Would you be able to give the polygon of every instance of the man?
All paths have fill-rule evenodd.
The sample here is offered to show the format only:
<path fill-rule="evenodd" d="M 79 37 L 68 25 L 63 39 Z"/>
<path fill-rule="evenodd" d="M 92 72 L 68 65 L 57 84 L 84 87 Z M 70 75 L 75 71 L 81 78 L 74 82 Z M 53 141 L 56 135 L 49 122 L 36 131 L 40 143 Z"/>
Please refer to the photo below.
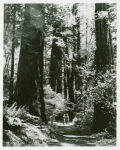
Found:
<path fill-rule="evenodd" d="M 66 124 L 69 124 L 69 116 L 67 112 L 65 119 L 66 119 Z"/>
<path fill-rule="evenodd" d="M 50 118 L 51 123 L 52 125 L 54 120 L 54 116 L 53 114 Z"/>
<path fill-rule="evenodd" d="M 63 118 L 63 124 L 65 124 L 65 117 L 66 117 L 64 113 Z"/>

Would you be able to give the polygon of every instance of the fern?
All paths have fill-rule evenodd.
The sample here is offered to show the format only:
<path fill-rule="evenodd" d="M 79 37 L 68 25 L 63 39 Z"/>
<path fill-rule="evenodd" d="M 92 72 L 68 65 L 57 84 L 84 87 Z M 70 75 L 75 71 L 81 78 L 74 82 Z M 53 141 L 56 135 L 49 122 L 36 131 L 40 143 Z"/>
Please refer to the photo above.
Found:
<path fill-rule="evenodd" d="M 27 108 L 23 107 L 25 106 L 18 108 L 17 107 L 15 102 L 11 107 L 6 106 L 8 105 L 4 106 L 3 110 L 4 108 L 3 112 L 3 116 L 13 117 L 14 118 L 18 118 L 22 119 L 27 118 L 28 111 Z"/>

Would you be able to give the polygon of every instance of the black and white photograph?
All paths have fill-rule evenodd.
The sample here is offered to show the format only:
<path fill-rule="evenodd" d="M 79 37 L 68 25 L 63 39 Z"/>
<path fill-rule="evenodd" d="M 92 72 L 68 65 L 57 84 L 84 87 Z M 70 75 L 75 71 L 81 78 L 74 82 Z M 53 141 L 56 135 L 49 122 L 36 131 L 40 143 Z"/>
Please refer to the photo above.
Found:
<path fill-rule="evenodd" d="M 1 50 L 3 53 L 3 65 L 2 69 L 3 83 L 2 91 L 3 98 L 1 99 L 2 107 L 2 147 L 86 147 L 113 147 L 117 146 L 117 64 L 117 16 L 118 18 L 116 1 L 112 3 L 96 1 L 91 3 L 77 2 L 73 1 L 60 3 L 60 1 L 44 3 L 45 2 L 33 1 L 29 3 L 22 1 L 18 3 L 6 2 L 8 3 L 3 3 L 3 19 L 1 23 L 3 23 L 3 46 Z"/>

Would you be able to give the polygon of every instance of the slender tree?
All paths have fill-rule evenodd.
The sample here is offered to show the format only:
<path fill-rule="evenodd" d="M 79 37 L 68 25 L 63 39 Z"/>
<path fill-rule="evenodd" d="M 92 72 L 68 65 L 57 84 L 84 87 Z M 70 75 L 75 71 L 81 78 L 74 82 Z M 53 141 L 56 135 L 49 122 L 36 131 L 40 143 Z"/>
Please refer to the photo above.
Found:
<path fill-rule="evenodd" d="M 12 45 L 12 49 L 11 54 L 12 52 L 11 59 L 11 74 L 10 87 L 9 103 L 9 107 L 10 106 L 14 103 L 14 95 L 13 91 L 14 91 L 13 87 L 15 85 L 13 85 L 14 83 L 13 79 L 14 75 L 14 59 L 15 45 L 15 28 L 16 14 L 16 5 L 13 5 L 13 34 Z"/>
<path fill-rule="evenodd" d="M 65 98 L 68 98 L 67 89 L 68 89 L 67 82 L 67 61 L 65 57 L 64 60 L 64 92 Z M 66 46 L 65 50 L 65 54 L 68 55 L 68 47 Z M 64 41 L 67 43 L 67 37 L 66 38 L 65 36 Z M 67 44 L 66 44 L 66 45 L 67 45 Z"/>

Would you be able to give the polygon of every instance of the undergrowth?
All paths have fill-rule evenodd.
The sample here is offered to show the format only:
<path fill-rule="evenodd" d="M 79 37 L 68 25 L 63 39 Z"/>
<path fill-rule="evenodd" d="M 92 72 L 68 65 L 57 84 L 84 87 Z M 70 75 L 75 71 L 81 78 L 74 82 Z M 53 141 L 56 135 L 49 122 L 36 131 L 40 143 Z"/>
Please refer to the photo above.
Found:
<path fill-rule="evenodd" d="M 6 105 L 4 106 L 3 111 L 3 146 L 42 146 L 46 145 L 46 141 L 48 137 L 46 136 L 41 132 L 37 125 L 39 124 L 39 128 L 40 126 L 40 121 L 39 117 L 36 117 L 29 114 L 27 109 L 24 107 L 17 108 L 16 104 L 15 103 L 10 107 L 9 107 Z"/>
<path fill-rule="evenodd" d="M 69 107 L 67 107 L 67 103 L 69 102 L 65 99 L 64 100 L 64 96 L 62 94 L 54 92 L 51 88 L 50 85 L 48 85 L 44 87 L 44 97 L 46 109 L 46 115 L 48 119 L 48 120 L 52 117 L 60 119 L 62 119 L 62 117 L 65 111 L 69 109 Z"/>

